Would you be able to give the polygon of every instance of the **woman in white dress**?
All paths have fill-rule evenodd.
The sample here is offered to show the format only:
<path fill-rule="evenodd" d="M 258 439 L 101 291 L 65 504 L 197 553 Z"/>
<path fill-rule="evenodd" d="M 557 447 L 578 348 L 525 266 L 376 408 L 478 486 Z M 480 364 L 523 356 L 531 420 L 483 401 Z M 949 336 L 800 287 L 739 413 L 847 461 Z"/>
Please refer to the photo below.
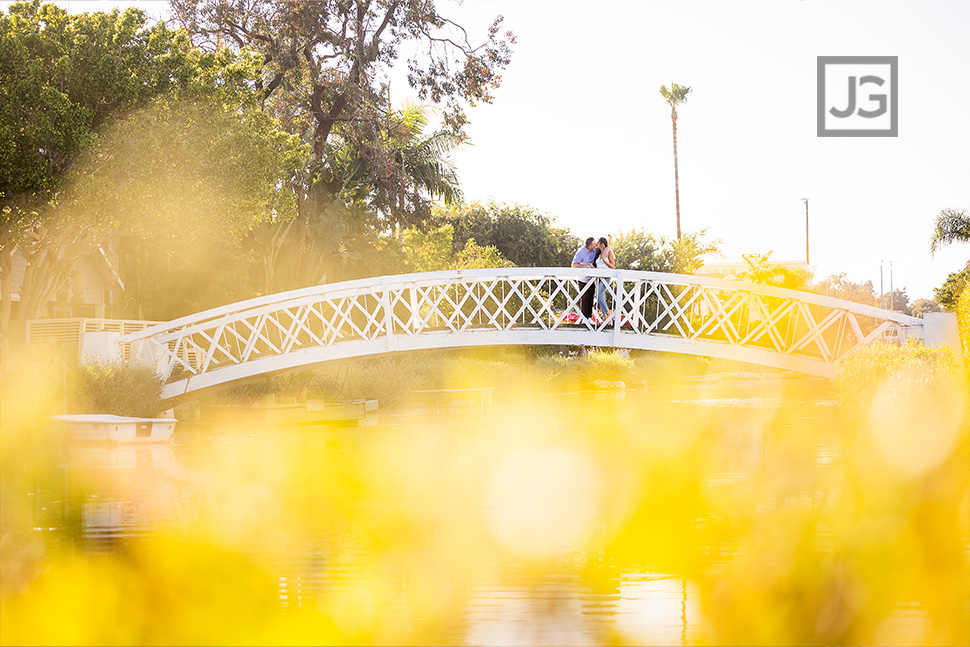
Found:
<path fill-rule="evenodd" d="M 601 236 L 597 244 L 597 252 L 594 263 L 595 267 L 599 269 L 615 269 L 615 255 L 611 247 L 609 247 L 607 238 Z M 596 295 L 598 305 L 601 317 L 605 320 L 608 314 L 611 310 L 608 306 L 606 299 L 606 293 L 609 279 L 601 278 L 597 278 Z"/>

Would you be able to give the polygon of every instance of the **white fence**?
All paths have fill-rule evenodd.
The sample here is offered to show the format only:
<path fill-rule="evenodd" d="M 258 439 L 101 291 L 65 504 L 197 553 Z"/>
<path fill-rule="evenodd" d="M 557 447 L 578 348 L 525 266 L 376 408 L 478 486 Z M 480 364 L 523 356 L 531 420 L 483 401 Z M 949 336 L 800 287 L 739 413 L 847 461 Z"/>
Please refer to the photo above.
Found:
<path fill-rule="evenodd" d="M 143 330 L 158 323 L 152 321 L 91 318 L 58 318 L 31 320 L 26 322 L 26 344 L 53 346 L 68 355 L 73 355 L 82 360 L 91 355 L 110 357 L 118 357 L 111 345 L 123 336 Z M 126 354 L 120 356 L 125 360 L 129 359 Z"/>

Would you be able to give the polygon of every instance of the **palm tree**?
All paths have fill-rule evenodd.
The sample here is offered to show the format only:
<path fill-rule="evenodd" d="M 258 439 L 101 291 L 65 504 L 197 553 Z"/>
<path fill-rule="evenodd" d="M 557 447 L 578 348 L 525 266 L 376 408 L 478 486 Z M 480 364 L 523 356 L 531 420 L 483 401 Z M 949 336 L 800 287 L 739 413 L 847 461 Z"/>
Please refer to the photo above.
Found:
<path fill-rule="evenodd" d="M 412 185 L 422 189 L 433 198 L 441 198 L 447 207 L 460 204 L 463 198 L 459 179 L 449 154 L 462 143 L 454 135 L 442 130 L 426 136 L 424 130 L 428 124 L 425 107 L 408 102 L 399 114 L 400 123 L 403 128 L 403 144 L 400 148 L 398 162 L 403 168 L 404 175 Z"/>
<path fill-rule="evenodd" d="M 956 242 L 970 242 L 970 213 L 964 210 L 945 208 L 936 217 L 934 230 L 930 243 L 931 253 L 935 253 L 939 247 Z"/>
<path fill-rule="evenodd" d="M 682 86 L 675 83 L 671 82 L 669 90 L 666 86 L 660 86 L 660 92 L 663 97 L 671 107 L 671 114 L 673 134 L 674 163 L 675 177 L 675 190 L 677 234 L 677 239 L 681 238 L 680 212 L 679 209 L 679 181 L 677 147 L 677 106 L 687 101 L 687 95 L 691 92 L 691 88 L 687 86 Z"/>
<path fill-rule="evenodd" d="M 388 112 L 383 131 L 379 131 L 380 147 L 368 141 L 362 145 L 347 141 L 331 152 L 329 176 L 312 184 L 305 201 L 310 206 L 302 217 L 265 223 L 254 229 L 250 240 L 263 265 L 263 291 L 267 294 L 283 289 L 318 284 L 326 279 L 326 267 L 359 259 L 359 254 L 349 242 L 354 239 L 353 223 L 363 222 L 360 214 L 369 209 L 394 215 L 398 225 L 420 208 L 425 214 L 429 212 L 431 201 L 440 198 L 448 207 L 460 204 L 463 198 L 459 178 L 449 155 L 461 142 L 445 130 L 425 135 L 428 120 L 424 106 L 407 103 L 400 112 Z M 281 262 L 290 266 L 288 275 L 278 267 Z"/>
<path fill-rule="evenodd" d="M 772 286 L 807 291 L 811 277 L 808 271 L 802 268 L 791 269 L 771 262 L 770 258 L 773 252 L 770 251 L 764 254 L 743 254 L 742 256 L 749 267 L 745 270 L 739 271 L 735 276 L 740 280 Z"/>

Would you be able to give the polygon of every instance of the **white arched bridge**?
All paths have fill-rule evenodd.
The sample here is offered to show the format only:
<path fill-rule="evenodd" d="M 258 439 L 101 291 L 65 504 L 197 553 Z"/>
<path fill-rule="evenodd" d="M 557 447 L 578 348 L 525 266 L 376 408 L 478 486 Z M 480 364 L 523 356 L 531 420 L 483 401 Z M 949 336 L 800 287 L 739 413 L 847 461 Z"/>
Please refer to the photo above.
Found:
<path fill-rule="evenodd" d="M 710 356 L 830 377 L 838 364 L 851 350 L 876 340 L 901 341 L 910 336 L 924 338 L 923 319 L 814 294 L 730 280 L 649 272 L 560 268 L 506 268 L 450 271 L 381 277 L 323 285 L 257 298 L 159 324 L 120 338 L 123 352 L 132 361 L 154 365 L 164 378 L 163 399 L 170 400 L 253 377 L 300 369 L 334 360 L 416 350 L 496 345 L 573 345 L 649 350 Z M 580 314 L 580 278 L 586 275 L 606 282 L 611 313 L 585 321 Z M 593 280 L 584 289 L 595 289 Z"/>

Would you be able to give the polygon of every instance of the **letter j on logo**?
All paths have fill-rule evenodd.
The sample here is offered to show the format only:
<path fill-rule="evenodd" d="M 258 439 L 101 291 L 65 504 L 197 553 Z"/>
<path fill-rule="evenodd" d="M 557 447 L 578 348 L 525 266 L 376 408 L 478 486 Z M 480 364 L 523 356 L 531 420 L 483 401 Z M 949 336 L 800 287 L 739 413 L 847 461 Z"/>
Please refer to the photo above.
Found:
<path fill-rule="evenodd" d="M 819 137 L 898 137 L 898 57 L 818 56 L 817 63 L 817 132 Z"/>

